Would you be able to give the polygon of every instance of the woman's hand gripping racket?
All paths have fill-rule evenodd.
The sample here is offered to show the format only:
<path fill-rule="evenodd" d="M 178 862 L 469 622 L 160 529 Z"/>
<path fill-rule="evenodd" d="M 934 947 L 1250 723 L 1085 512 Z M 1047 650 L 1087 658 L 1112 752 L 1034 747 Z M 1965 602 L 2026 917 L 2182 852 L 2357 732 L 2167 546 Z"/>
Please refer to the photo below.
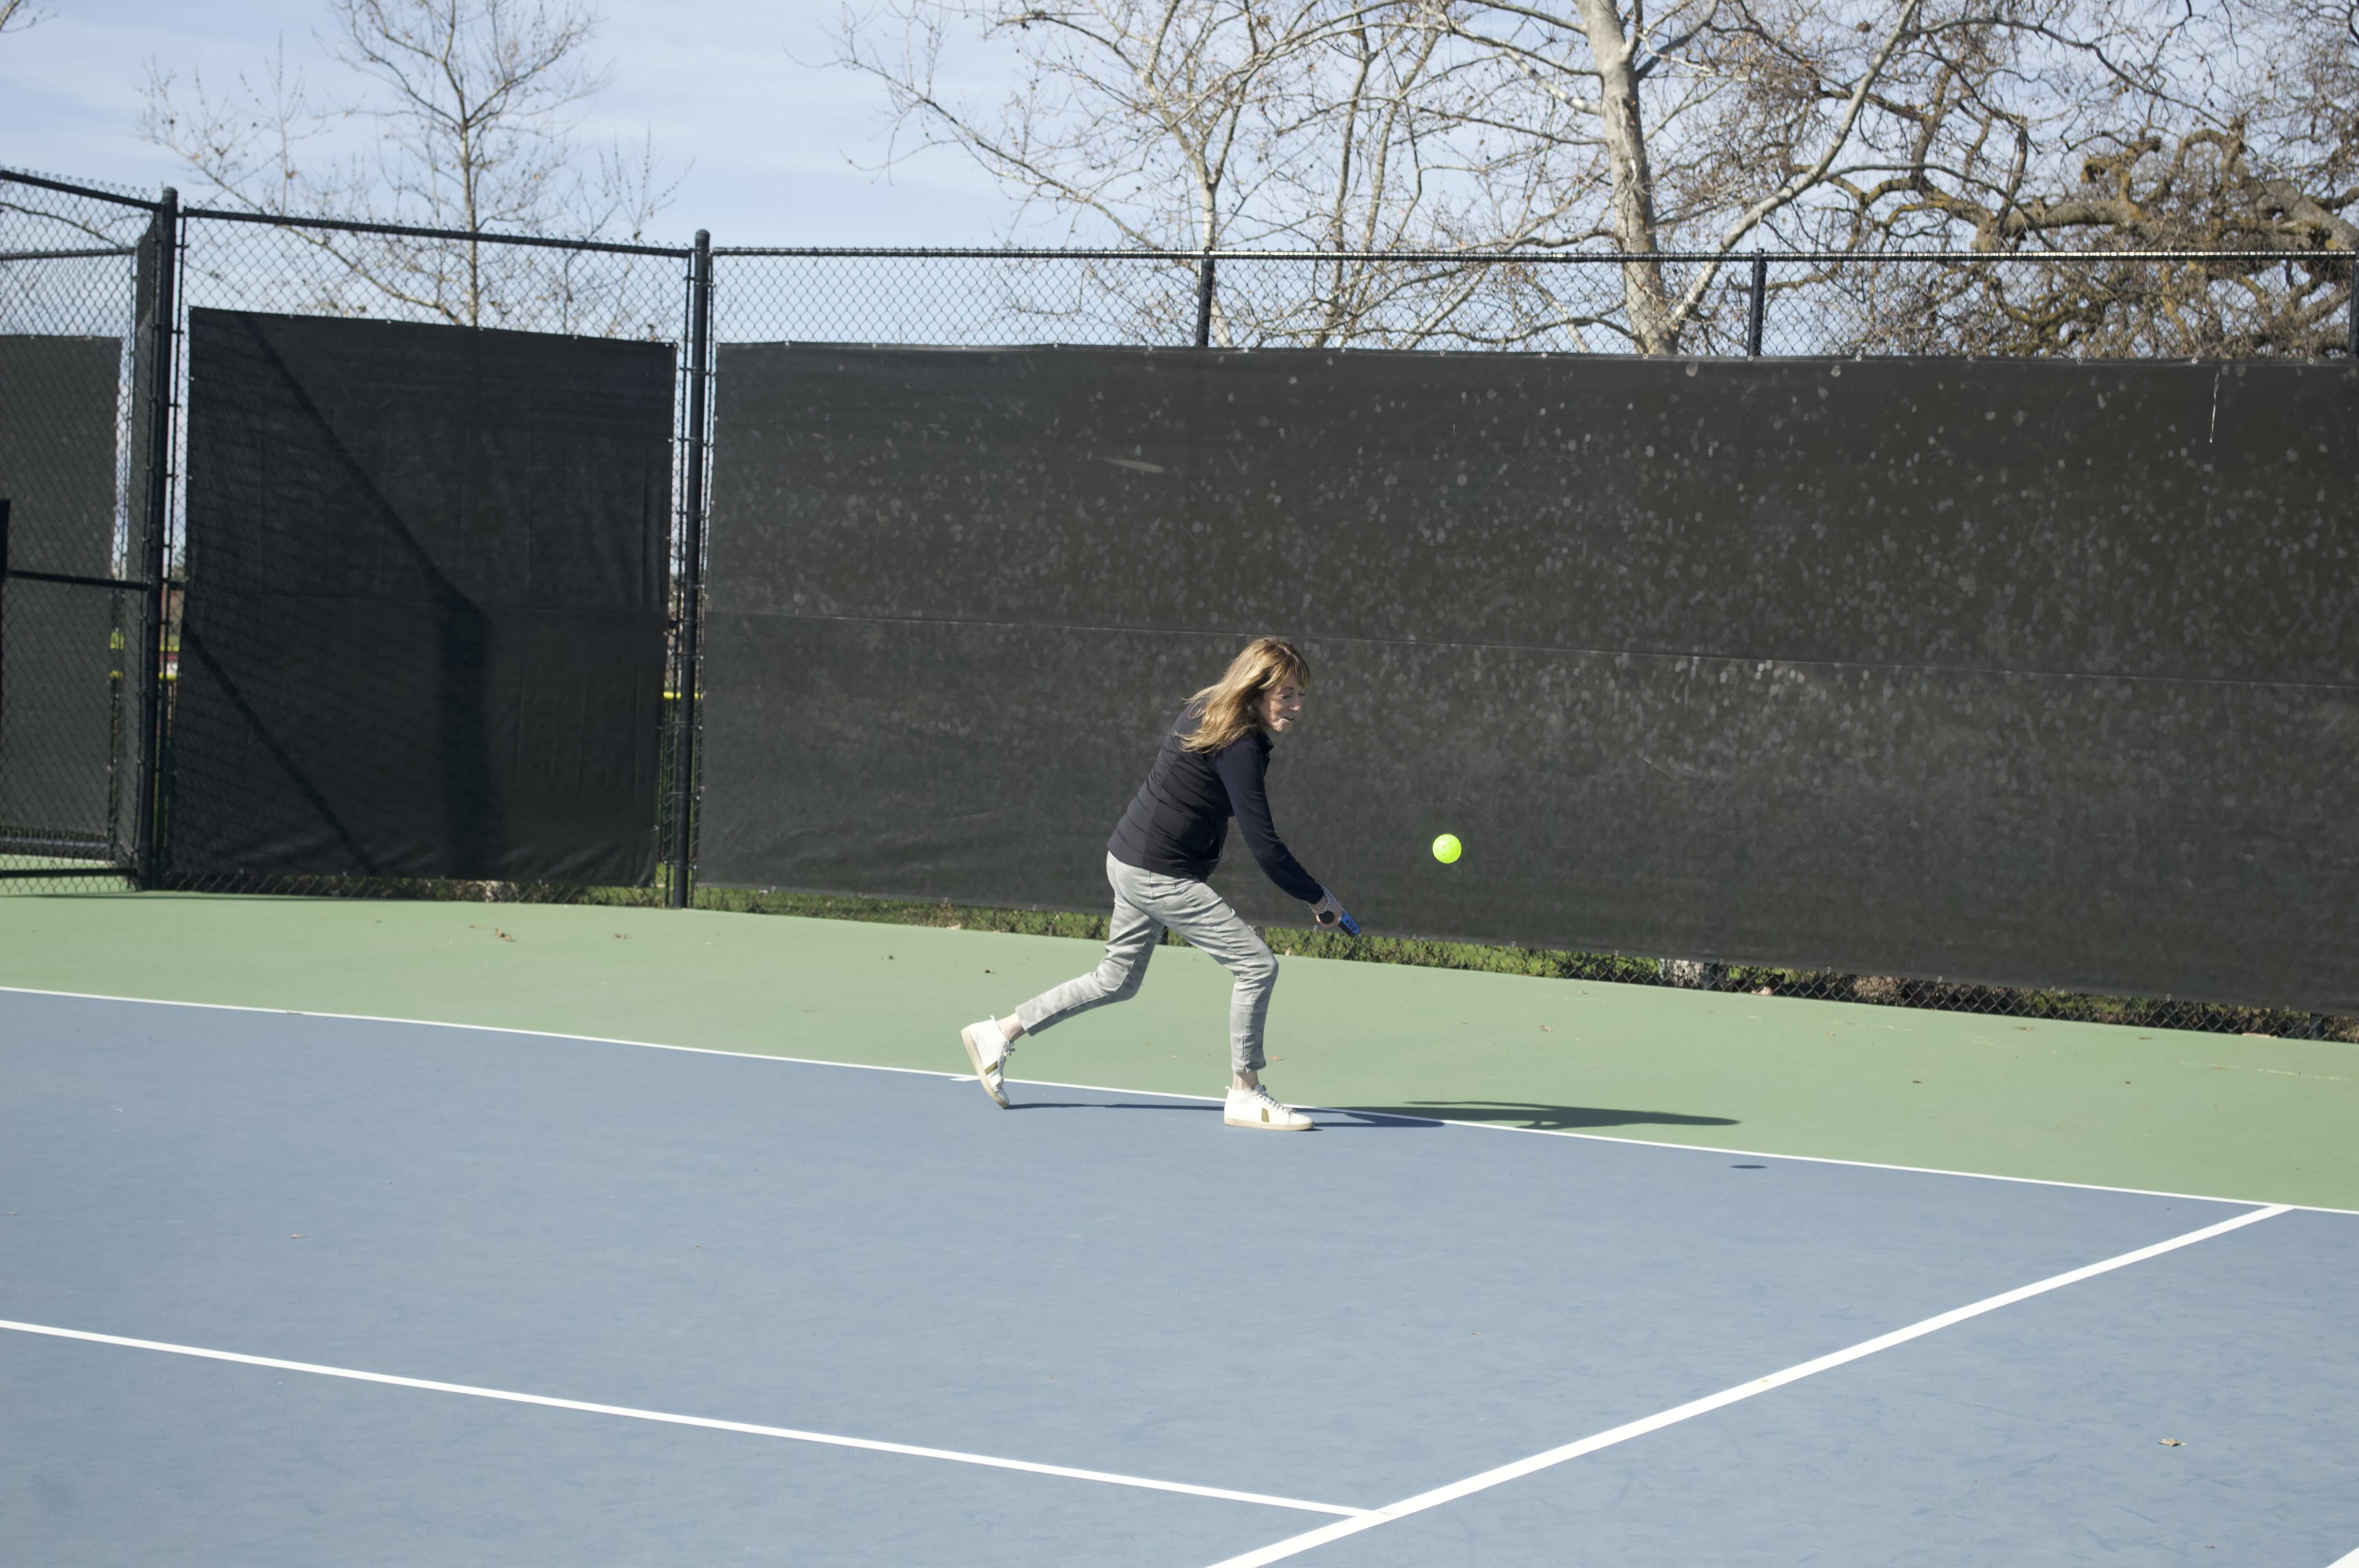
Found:
<path fill-rule="evenodd" d="M 1356 936 L 1362 935 L 1361 927 L 1332 892 L 1322 887 L 1322 899 L 1311 907 L 1315 921 L 1322 928 L 1339 926 L 1347 934 Z"/>

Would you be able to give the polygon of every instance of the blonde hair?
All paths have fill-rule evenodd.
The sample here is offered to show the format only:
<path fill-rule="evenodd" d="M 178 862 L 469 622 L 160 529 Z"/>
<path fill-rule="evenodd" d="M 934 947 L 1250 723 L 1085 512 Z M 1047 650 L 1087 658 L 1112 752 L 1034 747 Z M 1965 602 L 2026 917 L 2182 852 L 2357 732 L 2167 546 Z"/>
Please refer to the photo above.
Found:
<path fill-rule="evenodd" d="M 1219 681 L 1195 694 L 1190 704 L 1198 716 L 1195 727 L 1183 741 L 1185 750 L 1201 752 L 1217 752 L 1261 728 L 1260 701 L 1270 691 L 1287 683 L 1300 687 L 1309 685 L 1309 668 L 1302 655 L 1290 644 L 1277 638 L 1263 637 L 1256 639 L 1234 657 Z"/>

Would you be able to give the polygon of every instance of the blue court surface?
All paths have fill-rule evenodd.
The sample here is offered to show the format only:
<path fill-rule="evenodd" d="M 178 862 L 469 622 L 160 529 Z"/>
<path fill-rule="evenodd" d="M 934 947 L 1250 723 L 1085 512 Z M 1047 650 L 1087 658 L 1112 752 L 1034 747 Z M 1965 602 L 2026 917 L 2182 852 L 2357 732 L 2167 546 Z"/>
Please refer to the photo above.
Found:
<path fill-rule="evenodd" d="M 412 1023 L 0 992 L 0 1555 L 12 1564 L 2242 1564 L 2324 1568 L 2359 1549 L 2359 1216 L 1328 1113 L 1304 1136 L 1225 1130 L 1215 1103 L 1021 1083 L 1006 1113 L 957 1077 Z"/>

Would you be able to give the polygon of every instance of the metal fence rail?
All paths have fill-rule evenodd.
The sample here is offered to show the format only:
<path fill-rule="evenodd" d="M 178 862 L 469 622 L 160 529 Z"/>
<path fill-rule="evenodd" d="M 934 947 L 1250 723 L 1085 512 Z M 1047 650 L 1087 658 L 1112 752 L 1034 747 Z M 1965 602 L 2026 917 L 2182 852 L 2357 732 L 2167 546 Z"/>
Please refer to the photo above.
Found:
<path fill-rule="evenodd" d="M 336 878 L 274 878 L 277 891 L 350 895 L 690 902 L 695 864 L 700 647 L 714 341 L 818 341 L 986 346 L 1049 343 L 1709 355 L 2359 358 L 2359 297 L 2348 252 L 1665 253 L 1639 258 L 1595 252 L 1152 252 L 1067 248 L 714 247 L 701 232 L 686 246 L 472 232 L 179 205 L 177 198 L 0 168 L 0 334 L 111 340 L 119 345 L 112 524 L 101 558 L 65 564 L 27 554 L 22 533 L 5 578 L 5 634 L 28 645 L 73 647 L 103 682 L 104 746 L 81 759 L 0 736 L 0 892 L 170 884 L 170 741 L 179 592 L 189 568 L 180 473 L 187 310 L 212 308 L 477 326 L 671 343 L 678 362 L 670 600 L 656 889 L 612 890 Z M 1996 989 L 1924 979 L 1843 976 L 1616 955 L 1533 955 L 1540 971 L 1657 984 L 2167 1027 L 2359 1037 L 2359 1021 L 2183 1001 Z M 254 879 L 215 878 L 184 885 L 248 889 Z M 23 802 L 71 798 L 78 807 L 44 812 Z"/>

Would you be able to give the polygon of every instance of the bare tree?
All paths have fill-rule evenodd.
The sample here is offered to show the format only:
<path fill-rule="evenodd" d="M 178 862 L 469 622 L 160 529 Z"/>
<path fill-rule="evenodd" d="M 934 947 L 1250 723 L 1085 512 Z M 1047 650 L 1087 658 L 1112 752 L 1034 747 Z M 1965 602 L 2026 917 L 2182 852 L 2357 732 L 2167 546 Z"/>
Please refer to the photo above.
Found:
<path fill-rule="evenodd" d="M 1559 158 L 1558 178 L 1587 187 L 1582 223 L 1558 236 L 1560 244 L 1603 240 L 1622 255 L 1623 324 L 1632 346 L 1647 353 L 1672 352 L 1703 305 L 1719 267 L 1692 268 L 1683 287 L 1672 288 L 1656 254 L 1672 247 L 1725 256 L 1788 209 L 1810 202 L 1861 156 L 1863 125 L 1887 75 L 1951 22 L 1932 11 L 1940 0 L 1893 0 L 1851 7 L 1822 0 L 1573 0 L 1569 10 L 1523 0 L 1461 0 L 1448 25 L 1504 80 L 1523 89 L 1513 122 L 1521 135 L 1549 138 Z"/>
<path fill-rule="evenodd" d="M 1019 223 L 1046 209 L 1077 232 L 1175 248 L 1278 242 L 1339 254 L 1408 244 L 1469 255 L 1521 246 L 1617 255 L 1618 297 L 1583 288 L 1593 269 L 1342 262 L 1260 314 L 1263 341 L 1613 341 L 1652 354 L 1731 338 L 1715 290 L 1723 261 L 1748 246 L 1819 248 L 1872 256 L 1914 248 L 2265 244 L 2294 253 L 2350 247 L 2355 0 L 2240 0 L 2206 11 L 2163 0 L 892 0 L 892 10 L 846 16 L 840 61 L 884 81 L 900 131 L 970 152 L 1019 198 Z M 1819 320 L 1812 347 L 1865 347 L 1877 331 L 1947 330 L 1971 310 L 2009 321 L 2003 284 L 2035 272 L 1987 267 L 1909 275 L 1948 293 L 1949 312 L 1866 270 L 1781 280 L 1885 320 Z M 992 105 L 953 103 L 933 86 L 944 52 L 978 35 L 1011 46 L 1024 67 L 1015 88 Z M 2320 263 L 2286 319 L 2296 337 L 2333 308 L 2341 260 Z M 2023 307 L 2058 319 L 2121 306 L 2057 298 Z M 2031 344 L 2042 330 L 2027 316 L 1984 343 Z"/>
<path fill-rule="evenodd" d="M 888 0 L 884 10 L 845 14 L 836 61 L 883 84 L 897 127 L 888 164 L 924 147 L 951 146 L 972 156 L 1017 199 L 1013 227 L 1061 222 L 1066 238 L 1110 239 L 1152 249 L 1303 248 L 1338 257 L 1266 296 L 1234 286 L 1223 290 L 1219 341 L 1352 341 L 1380 329 L 1389 341 L 1422 341 L 1463 302 L 1463 268 L 1386 268 L 1345 259 L 1369 250 L 1412 247 L 1452 253 L 1501 248 L 1547 233 L 1560 200 L 1534 146 L 1493 128 L 1495 89 L 1440 21 L 1413 0 Z M 1020 66 L 1016 84 L 995 103 L 957 101 L 938 81 L 945 51 L 992 40 L 1013 49 Z"/>
<path fill-rule="evenodd" d="M 1933 249 L 1973 250 L 2005 261 L 1937 267 L 1843 264 L 1787 285 L 1849 306 L 1855 319 L 1832 346 L 1920 351 L 2157 353 L 2318 352 L 2329 344 L 2328 320 L 2348 298 L 2349 256 L 2356 231 L 2343 214 L 2354 200 L 2354 58 L 2347 0 L 2246 0 L 2211 9 L 2121 0 L 2103 5 L 2017 3 L 1940 35 L 1886 76 L 1862 123 L 1865 156 L 1840 173 L 1826 199 L 1790 214 L 1788 238 L 1866 257 Z M 2136 261 L 2117 252 L 2244 248 L 2284 254 L 2288 265 Z"/>
<path fill-rule="evenodd" d="M 599 18 L 583 0 L 325 0 L 334 32 L 322 42 L 357 87 L 348 99 L 321 97 L 279 51 L 218 95 L 193 76 L 187 90 L 151 62 L 142 135 L 182 158 L 211 200 L 259 214 L 322 216 L 464 232 L 638 239 L 671 195 L 657 170 L 650 143 L 590 147 L 577 136 L 585 105 L 608 81 L 586 59 Z M 572 254 L 471 242 L 288 229 L 311 254 L 316 308 L 401 306 L 431 319 L 469 325 L 548 319 L 575 330 L 615 306 Z"/>
<path fill-rule="evenodd" d="M 1672 351 L 1712 282 L 1707 267 L 1675 298 L 1655 257 L 1667 238 L 1723 220 L 1701 243 L 1724 253 L 1837 176 L 1882 73 L 1923 34 L 1925 0 L 1893 0 L 1868 48 L 1823 49 L 1806 70 L 1776 50 L 1817 13 L 1763 18 L 1739 0 L 1677 0 L 1651 15 L 1640 0 L 1574 0 L 1571 13 L 1515 0 L 901 0 L 887 11 L 846 16 L 839 61 L 883 81 L 900 129 L 969 151 L 1022 200 L 1140 244 L 1188 248 L 1277 240 L 1341 253 L 1401 245 L 1467 254 L 1606 242 L 1627 258 L 1619 311 L 1546 308 L 1504 335 L 1606 326 L 1648 353 Z M 1437 293 L 1433 271 L 1358 264 L 1323 276 L 1321 336 L 1352 339 L 1383 318 L 1389 341 L 1434 330 L 1433 306 L 1457 310 L 1483 293 L 1495 317 L 1506 293 L 1549 294 L 1538 273 L 1454 267 Z M 946 43 L 969 34 L 1007 42 L 1025 64 L 1021 82 L 997 105 L 951 103 L 934 86 Z M 1740 132 L 1777 159 L 1730 160 L 1723 138 Z M 1425 319 L 1387 311 L 1418 293 Z M 1830 95 L 1839 112 L 1812 113 Z"/>

